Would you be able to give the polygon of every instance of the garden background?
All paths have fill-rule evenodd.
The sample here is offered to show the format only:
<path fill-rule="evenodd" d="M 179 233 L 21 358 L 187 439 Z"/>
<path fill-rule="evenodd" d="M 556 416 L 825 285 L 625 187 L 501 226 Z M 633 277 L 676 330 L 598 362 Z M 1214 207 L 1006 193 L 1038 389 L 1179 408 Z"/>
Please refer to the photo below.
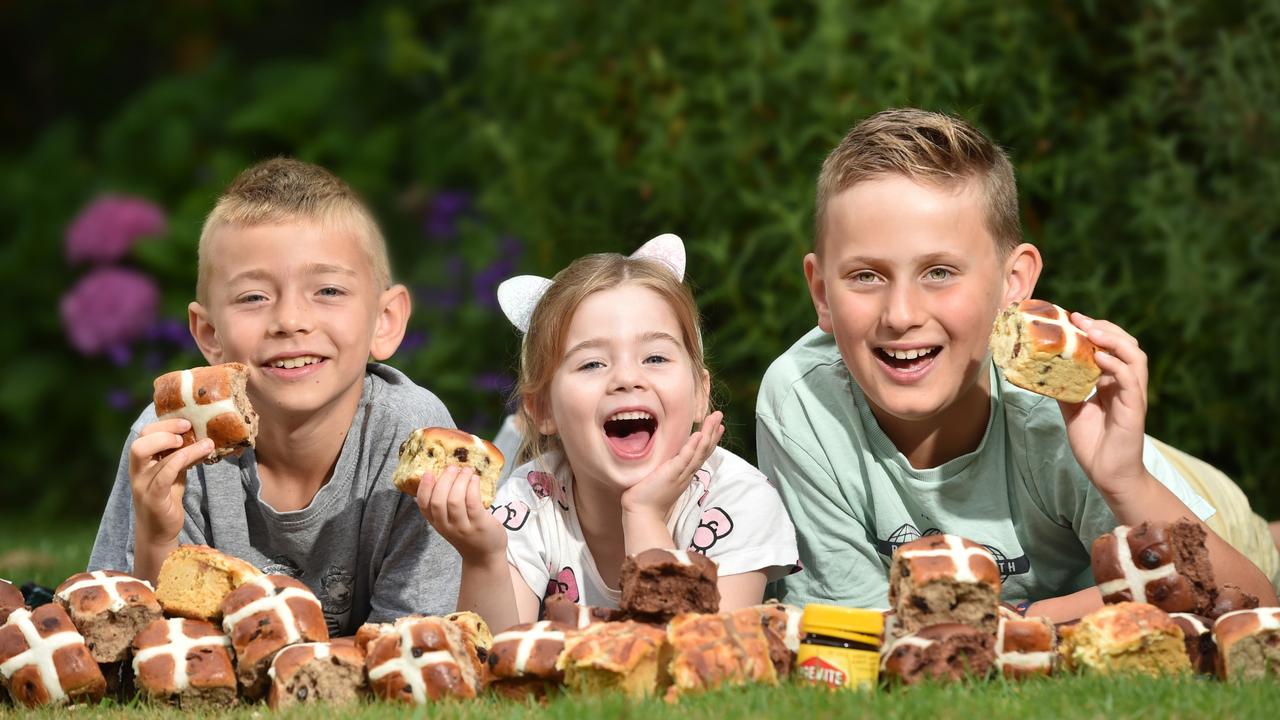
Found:
<path fill-rule="evenodd" d="M 630 251 L 652 235 L 672 231 L 684 237 L 731 448 L 754 459 L 753 408 L 759 379 L 771 360 L 815 322 L 799 264 L 811 241 L 813 182 L 823 156 L 855 121 L 885 107 L 910 105 L 956 113 L 977 124 L 1009 150 L 1019 175 L 1024 231 L 1047 259 L 1038 295 L 1123 325 L 1140 339 L 1151 360 L 1149 432 L 1209 461 L 1236 477 L 1263 515 L 1280 516 L 1280 352 L 1280 154 L 1280 6 L 1275 2 L 868 2 L 377 2 L 349 4 L 188 0 L 168 3 L 5 3 L 0 8 L 0 42 L 8 70 L 0 112 L 0 296 L 4 313 L 0 338 L 0 575 L 55 583 L 82 565 L 130 424 L 148 400 L 156 374 L 203 363 L 185 331 L 200 223 L 221 188 L 250 162 L 284 153 L 323 164 L 366 196 L 385 226 L 397 275 L 414 293 L 411 331 L 393 363 L 442 397 L 461 426 L 487 436 L 496 432 L 514 376 L 517 337 L 495 306 L 496 282 L 519 272 L 550 274 L 587 251 Z"/>

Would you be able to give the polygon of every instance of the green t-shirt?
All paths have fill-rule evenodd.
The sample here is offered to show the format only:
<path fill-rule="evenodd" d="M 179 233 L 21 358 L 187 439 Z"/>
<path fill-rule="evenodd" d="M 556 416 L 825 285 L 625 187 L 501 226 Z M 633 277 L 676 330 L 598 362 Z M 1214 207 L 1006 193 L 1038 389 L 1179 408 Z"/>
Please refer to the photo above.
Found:
<path fill-rule="evenodd" d="M 1012 602 L 1058 597 L 1093 585 L 1089 553 L 1093 540 L 1117 525 L 1113 513 L 1086 476 L 1070 449 L 1062 416 L 1054 400 L 1011 386 L 991 364 L 993 394 L 987 430 L 978 449 L 935 468 L 914 469 L 879 427 L 862 392 L 852 378 L 831 335 L 814 328 L 773 363 L 763 379 L 756 410 L 759 467 L 777 486 L 796 529 L 803 572 L 786 578 L 775 591 L 789 603 L 821 602 L 870 608 L 887 608 L 888 568 L 895 547 L 926 534 L 950 533 L 981 543 L 994 553 L 1003 575 L 1002 599 Z M 1147 439 L 1144 448 L 1144 465 L 1202 520 L 1214 513 Z"/>

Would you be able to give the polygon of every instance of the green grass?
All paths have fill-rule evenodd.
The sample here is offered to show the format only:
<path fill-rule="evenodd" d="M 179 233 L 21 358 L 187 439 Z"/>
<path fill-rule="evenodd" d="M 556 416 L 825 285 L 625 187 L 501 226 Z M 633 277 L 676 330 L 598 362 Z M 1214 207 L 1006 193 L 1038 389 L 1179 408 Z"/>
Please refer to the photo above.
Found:
<path fill-rule="evenodd" d="M 85 569 L 97 530 L 98 522 L 96 518 L 36 518 L 7 513 L 0 516 L 0 577 L 19 585 L 31 581 L 52 588 L 70 576 Z"/>
<path fill-rule="evenodd" d="M 796 720 L 865 717 L 880 720 L 943 720 L 951 718 L 1044 717 L 1153 720 L 1163 718 L 1275 717 L 1280 704 L 1280 683 L 1225 684 L 1197 679 L 1174 680 L 1086 678 L 1074 677 L 1018 684 L 999 682 L 950 686 L 931 686 L 869 693 L 825 691 L 796 686 L 732 689 L 692 697 L 671 705 L 655 700 L 633 703 L 619 696 L 592 698 L 563 696 L 543 706 L 487 698 L 473 702 L 451 702 L 415 708 L 383 703 L 369 703 L 343 708 L 325 708 L 326 720 L 341 718 L 537 718 L 541 720 L 576 720 L 580 718 L 642 718 L 646 720 L 695 720 L 718 718 L 790 718 Z M 78 718 L 117 718 L 136 720 L 181 714 L 174 711 L 138 705 L 122 706 L 105 705 L 81 709 L 74 714 Z M 232 718 L 262 717 L 267 714 L 265 706 L 251 706 L 223 713 L 202 715 Z M 315 708 L 309 707 L 276 714 L 282 718 L 316 717 Z M 30 717 L 64 717 L 65 713 L 50 710 L 26 714 Z"/>

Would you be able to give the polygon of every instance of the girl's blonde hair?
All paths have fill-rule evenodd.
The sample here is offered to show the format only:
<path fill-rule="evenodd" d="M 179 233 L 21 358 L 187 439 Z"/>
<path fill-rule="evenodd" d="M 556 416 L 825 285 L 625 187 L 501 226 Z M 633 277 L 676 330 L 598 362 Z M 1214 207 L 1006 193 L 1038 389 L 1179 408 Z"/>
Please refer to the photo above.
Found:
<path fill-rule="evenodd" d="M 690 357 L 696 386 L 701 387 L 706 368 L 700 329 L 700 316 L 691 291 L 666 265 L 656 260 L 624 256 L 616 253 L 598 253 L 581 257 L 557 274 L 533 311 L 522 345 L 519 373 L 516 389 L 520 402 L 518 411 L 523 441 L 517 455 L 517 465 L 534 460 L 551 451 L 564 452 L 557 436 L 541 434 L 538 421 L 549 413 L 548 395 L 552 380 L 564 354 L 567 331 L 573 315 L 584 300 L 594 293 L 615 288 L 629 283 L 648 288 L 664 299 L 676 316 L 683 344 Z M 709 412 L 711 400 L 709 396 L 704 399 L 703 413 Z"/>

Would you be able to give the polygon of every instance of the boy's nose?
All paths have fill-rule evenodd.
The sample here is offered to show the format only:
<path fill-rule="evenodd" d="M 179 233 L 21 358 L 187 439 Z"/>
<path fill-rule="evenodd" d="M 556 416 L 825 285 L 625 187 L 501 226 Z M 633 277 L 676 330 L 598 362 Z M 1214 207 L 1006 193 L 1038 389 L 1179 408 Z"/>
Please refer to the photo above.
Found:
<path fill-rule="evenodd" d="M 917 289 L 910 284 L 900 284 L 890 289 L 883 312 L 883 322 L 886 327 L 897 332 L 903 332 L 921 324 L 921 304 L 917 295 Z"/>
<path fill-rule="evenodd" d="M 312 328 L 312 322 L 306 304 L 302 302 L 278 303 L 269 331 L 274 335 L 290 335 L 309 332 Z"/>

